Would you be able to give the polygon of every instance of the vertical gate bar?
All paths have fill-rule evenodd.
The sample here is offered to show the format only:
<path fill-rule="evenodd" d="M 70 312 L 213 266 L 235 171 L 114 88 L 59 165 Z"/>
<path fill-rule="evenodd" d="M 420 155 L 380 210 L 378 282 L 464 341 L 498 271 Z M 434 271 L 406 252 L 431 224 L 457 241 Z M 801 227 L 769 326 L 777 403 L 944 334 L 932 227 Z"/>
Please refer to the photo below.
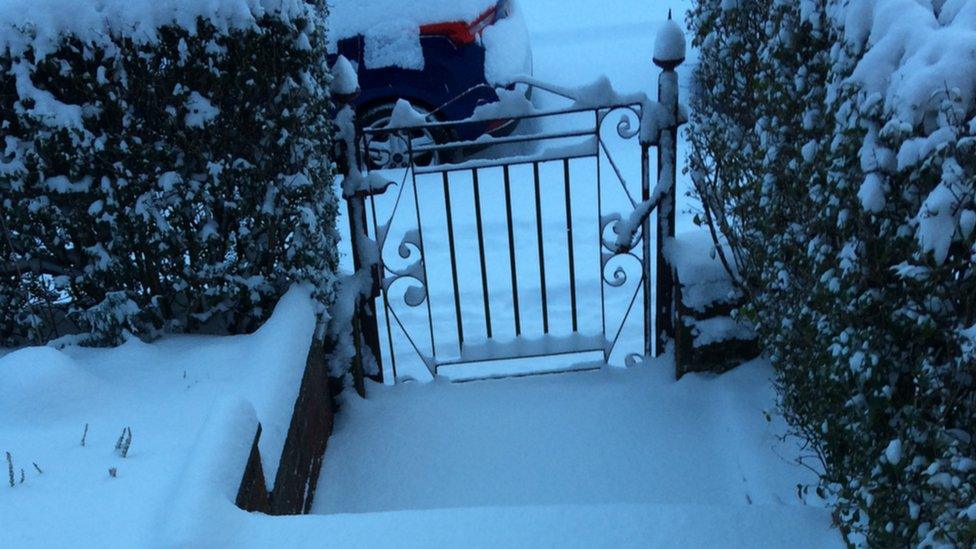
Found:
<path fill-rule="evenodd" d="M 564 181 L 565 191 L 565 199 L 567 226 L 567 237 L 569 272 L 572 326 L 572 332 L 578 332 L 578 320 L 575 267 L 575 255 L 573 233 L 572 204 L 571 193 L 570 164 L 568 158 L 563 160 Z"/>
<path fill-rule="evenodd" d="M 368 315 L 368 309 L 371 299 L 362 296 L 357 298 L 354 304 L 354 312 L 352 316 L 352 336 L 354 348 L 352 371 L 356 391 L 360 397 L 365 398 L 365 388 L 362 380 L 365 370 L 365 358 L 363 350 L 365 343 L 365 335 L 362 330 L 361 317 Z M 352 196 L 346 197 L 346 202 L 349 219 L 354 272 L 360 272 L 365 263 L 361 246 L 366 230 L 363 224 L 361 212 L 364 200 L 361 196 Z M 376 295 L 376 278 L 375 269 L 370 269 L 370 296 Z"/>
<path fill-rule="evenodd" d="M 460 299 L 458 273 L 452 215 L 451 204 L 451 197 L 449 187 L 449 175 L 446 170 L 442 175 L 446 210 L 448 235 L 452 278 L 454 294 L 454 301 L 459 342 L 459 351 L 464 343 L 464 334 Z"/>
<path fill-rule="evenodd" d="M 379 331 L 379 322 L 375 300 L 380 294 L 382 271 L 382 265 L 367 265 L 370 254 L 361 248 L 369 238 L 365 198 L 361 195 L 354 194 L 346 197 L 350 225 L 351 245 L 355 272 L 368 266 L 370 270 L 370 295 L 359 300 L 355 305 L 356 314 L 363 318 L 359 323 L 360 329 L 356 336 L 362 338 L 378 368 L 378 374 L 370 377 L 378 382 L 383 382 L 383 373 Z M 353 170 L 361 170 L 364 165 L 361 150 L 366 148 L 365 138 L 358 123 L 356 123 L 356 133 L 349 145 L 355 149 L 349 163 L 356 163 L 347 167 L 347 178 Z"/>
<path fill-rule="evenodd" d="M 652 284 L 651 225 L 650 216 L 646 216 L 641 228 L 642 256 L 643 319 L 644 357 L 658 356 L 661 351 L 658 347 L 659 338 L 655 338 L 655 331 L 659 325 L 656 318 L 655 297 L 659 298 L 659 295 L 652 294 Z M 642 201 L 650 200 L 649 146 L 645 144 L 641 145 L 641 161 Z M 660 269 L 660 252 L 654 258 Z M 660 251 L 660 235 L 658 235 L 658 251 Z M 657 214 L 660 215 L 660 208 Z"/>
<path fill-rule="evenodd" d="M 596 162 L 597 204 L 598 214 L 597 223 L 598 227 L 597 236 L 598 244 L 597 248 L 599 265 L 600 300 L 601 310 L 601 332 L 603 337 L 604 351 L 604 362 L 609 362 L 610 357 L 607 349 L 608 345 L 606 325 L 606 295 L 604 272 L 605 268 L 603 250 L 603 213 L 602 190 L 602 159 L 601 154 L 602 146 L 600 110 L 594 110 L 595 118 L 594 132 L 598 143 Z"/>
<path fill-rule="evenodd" d="M 485 314 L 487 338 L 492 339 L 493 335 L 487 276 L 486 257 L 483 231 L 483 227 L 478 169 L 472 169 L 474 199 L 476 219 L 476 228 L 478 241 L 480 265 L 483 290 L 484 314 Z"/>
<path fill-rule="evenodd" d="M 394 348 L 392 326 L 391 327 L 388 293 L 386 286 L 382 282 L 382 276 L 385 272 L 385 264 L 382 258 L 382 244 L 384 243 L 379 241 L 379 229 L 376 212 L 375 196 L 371 195 L 370 202 L 374 235 L 376 235 L 378 248 L 377 253 L 379 257 L 380 284 L 384 305 L 384 313 L 393 379 L 394 384 L 397 380 L 397 369 Z M 380 367 L 382 370 L 382 363 Z"/>
<path fill-rule="evenodd" d="M 536 214 L 538 247 L 539 256 L 542 310 L 544 334 L 549 334 L 549 322 L 547 292 L 545 269 L 545 258 L 543 234 L 539 166 L 539 162 L 533 162 L 534 190 Z"/>
<path fill-rule="evenodd" d="M 511 202 L 510 177 L 510 169 L 508 165 L 504 165 L 503 169 L 506 210 L 507 226 L 509 242 L 509 255 L 513 297 L 515 328 L 515 334 L 517 338 L 521 335 L 520 305 L 519 300 L 515 244 L 512 209 Z"/>
<path fill-rule="evenodd" d="M 428 315 L 428 320 L 433 366 L 427 364 L 431 371 L 432 375 L 436 375 L 437 351 L 435 339 L 430 291 L 430 281 L 426 259 L 426 249 L 424 243 L 422 220 L 419 197 L 416 173 L 414 169 L 414 155 L 411 136 L 407 133 L 406 138 L 408 147 L 409 169 L 412 176 L 412 184 L 415 203 L 415 210 L 420 249 L 421 261 L 423 266 L 425 290 L 426 294 L 426 307 Z M 428 362 L 425 358 L 424 363 Z"/>

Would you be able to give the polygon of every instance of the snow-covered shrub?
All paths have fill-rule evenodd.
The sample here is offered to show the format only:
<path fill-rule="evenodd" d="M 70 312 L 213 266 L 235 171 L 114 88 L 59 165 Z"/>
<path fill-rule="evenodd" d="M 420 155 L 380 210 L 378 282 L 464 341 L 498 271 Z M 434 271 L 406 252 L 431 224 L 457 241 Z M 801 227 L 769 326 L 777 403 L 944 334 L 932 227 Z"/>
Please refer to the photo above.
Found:
<path fill-rule="evenodd" d="M 695 147 L 692 174 L 717 227 L 730 240 L 743 287 L 751 299 L 747 311 L 777 368 L 781 408 L 798 433 L 807 440 L 823 474 L 818 491 L 832 500 L 851 541 L 883 546 L 942 544 L 970 547 L 976 540 L 976 378 L 976 243 L 974 195 L 976 180 L 976 1 L 962 0 L 929 3 L 906 0 L 725 1 L 699 0 L 689 19 L 702 55 L 690 135 Z"/>
<path fill-rule="evenodd" d="M 311 282 L 322 305 L 331 303 L 336 262 L 335 199 L 331 189 L 331 130 L 325 31 L 326 5 L 318 0 L 221 0 L 197 3 L 187 0 L 84 0 L 77 2 L 11 0 L 0 8 L 0 193 L 4 221 L 0 235 L 0 344 L 47 340 L 76 330 L 93 343 L 115 343 L 125 330 L 147 338 L 164 331 L 251 331 L 266 317 L 279 296 L 295 281 Z"/>

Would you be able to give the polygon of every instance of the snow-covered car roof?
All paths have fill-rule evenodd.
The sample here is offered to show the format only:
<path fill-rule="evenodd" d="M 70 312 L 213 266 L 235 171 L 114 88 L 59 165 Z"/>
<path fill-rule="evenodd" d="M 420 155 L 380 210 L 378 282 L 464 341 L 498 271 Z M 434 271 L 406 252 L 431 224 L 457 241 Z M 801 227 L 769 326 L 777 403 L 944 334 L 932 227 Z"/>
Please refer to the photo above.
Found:
<path fill-rule="evenodd" d="M 497 0 L 417 0 L 413 1 L 399 0 L 329 0 L 330 12 L 330 42 L 335 42 L 342 39 L 365 34 L 379 27 L 394 25 L 398 27 L 410 26 L 418 28 L 424 24 L 460 21 L 471 22 L 497 4 Z"/>

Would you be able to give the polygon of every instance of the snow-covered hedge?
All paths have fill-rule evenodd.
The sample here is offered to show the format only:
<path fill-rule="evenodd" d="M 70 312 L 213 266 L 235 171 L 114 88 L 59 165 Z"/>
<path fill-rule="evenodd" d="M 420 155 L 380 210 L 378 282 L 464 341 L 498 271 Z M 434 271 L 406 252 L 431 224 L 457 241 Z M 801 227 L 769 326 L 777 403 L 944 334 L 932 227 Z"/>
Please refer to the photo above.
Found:
<path fill-rule="evenodd" d="M 976 57 L 976 0 L 698 0 L 688 19 L 702 53 L 690 135 L 693 144 L 692 175 L 718 230 L 728 237 L 743 287 L 752 300 L 748 310 L 777 368 L 781 407 L 799 434 L 806 438 L 824 476 L 819 491 L 836 503 L 838 517 L 853 542 L 866 541 L 875 546 L 947 545 L 970 546 L 976 541 L 976 307 Z"/>
<path fill-rule="evenodd" d="M 322 304 L 331 302 L 336 261 L 336 201 L 331 191 L 330 128 L 324 2 L 314 0 L 8 0 L 0 4 L 0 196 L 4 219 L 0 232 L 0 345 L 41 342 L 73 332 L 84 334 L 90 343 L 116 343 L 125 330 L 147 338 L 164 331 L 250 331 L 266 318 L 277 299 L 293 281 L 311 281 Z"/>

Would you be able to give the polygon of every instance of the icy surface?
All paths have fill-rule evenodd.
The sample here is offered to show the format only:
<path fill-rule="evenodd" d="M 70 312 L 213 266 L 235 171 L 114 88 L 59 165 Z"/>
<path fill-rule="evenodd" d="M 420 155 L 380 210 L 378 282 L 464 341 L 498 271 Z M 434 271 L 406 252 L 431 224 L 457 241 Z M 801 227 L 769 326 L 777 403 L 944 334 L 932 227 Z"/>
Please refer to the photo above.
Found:
<path fill-rule="evenodd" d="M 25 468 L 26 482 L 12 490 L 0 484 L 0 547 L 73 546 L 82 538 L 88 545 L 102 547 L 145 547 L 163 532 L 162 525 L 187 525 L 191 519 L 210 521 L 208 510 L 221 502 L 232 509 L 232 496 L 243 472 L 242 452 L 249 451 L 258 419 L 264 427 L 261 443 L 266 478 L 273 480 L 296 399 L 315 322 L 314 307 L 305 289 L 295 288 L 282 299 L 270 320 L 254 335 L 221 338 L 194 336 L 169 337 L 149 346 L 134 339 L 115 349 L 66 348 L 61 351 L 46 347 L 24 349 L 0 357 L 0 451 L 10 451 L 17 469 Z M 125 460 L 112 450 L 123 427 L 132 428 L 132 447 Z M 194 507 L 188 518 L 174 515 L 175 501 Z M 117 478 L 110 478 L 108 468 L 117 468 Z M 87 424 L 86 446 L 80 445 Z M 38 473 L 31 463 L 36 463 L 44 473 Z"/>

